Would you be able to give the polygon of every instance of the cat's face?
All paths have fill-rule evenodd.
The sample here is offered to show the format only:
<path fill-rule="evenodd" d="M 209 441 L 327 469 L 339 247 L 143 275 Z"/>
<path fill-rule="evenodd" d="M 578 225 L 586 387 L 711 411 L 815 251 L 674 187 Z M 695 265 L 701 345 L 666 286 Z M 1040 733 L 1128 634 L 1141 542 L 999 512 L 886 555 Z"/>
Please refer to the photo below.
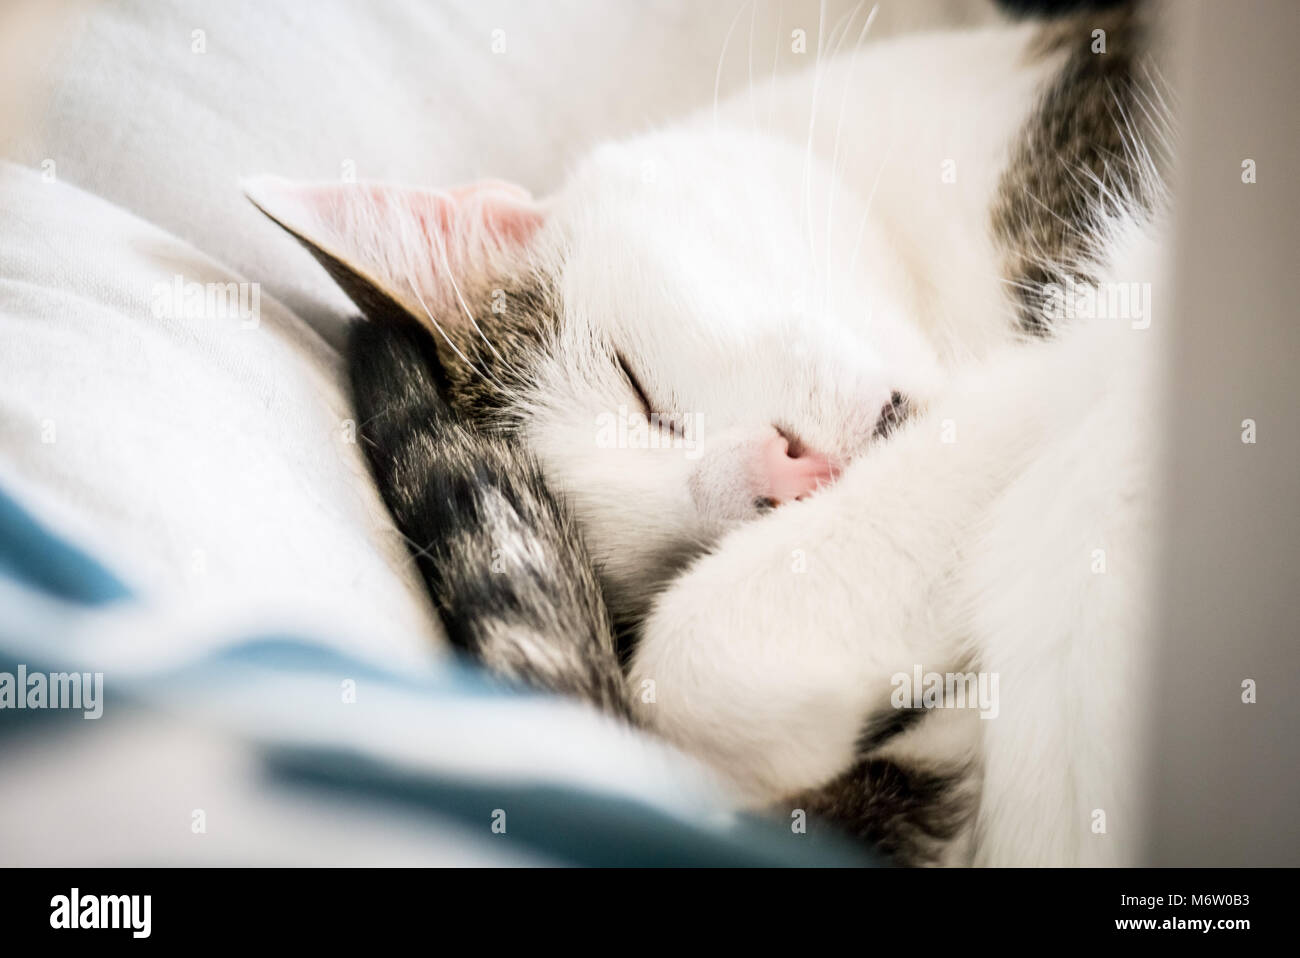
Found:
<path fill-rule="evenodd" d="M 739 136 L 673 134 L 602 148 L 579 167 L 550 210 L 540 242 L 557 290 L 557 343 L 538 364 L 523 426 L 553 485 L 568 496 L 609 585 L 611 608 L 633 612 L 698 549 L 707 548 L 728 525 L 760 518 L 768 508 L 811 493 L 877 440 L 894 399 L 922 391 L 929 372 L 926 352 L 882 288 L 872 285 L 860 198 L 843 193 L 831 199 L 826 171 L 810 167 L 803 152 L 771 141 Z"/>
<path fill-rule="evenodd" d="M 864 225 L 865 198 L 851 193 L 801 151 L 769 139 L 704 131 L 656 135 L 598 149 L 579 165 L 563 190 L 542 205 L 495 183 L 423 209 L 399 191 L 369 195 L 371 214 L 339 216 L 338 187 L 329 194 L 333 223 L 290 228 L 313 239 L 329 229 L 344 233 L 323 246 L 372 278 L 436 333 L 454 402 L 489 428 L 515 428 L 539 459 L 552 487 L 571 503 L 605 583 L 612 611 L 635 618 L 662 585 L 725 530 L 830 484 L 849 459 L 867 453 L 911 400 L 924 395 L 934 374 L 933 355 L 895 304 L 900 271 Z M 377 253 L 386 232 L 409 249 Z M 415 221 L 392 219 L 403 205 L 418 212 Z"/>

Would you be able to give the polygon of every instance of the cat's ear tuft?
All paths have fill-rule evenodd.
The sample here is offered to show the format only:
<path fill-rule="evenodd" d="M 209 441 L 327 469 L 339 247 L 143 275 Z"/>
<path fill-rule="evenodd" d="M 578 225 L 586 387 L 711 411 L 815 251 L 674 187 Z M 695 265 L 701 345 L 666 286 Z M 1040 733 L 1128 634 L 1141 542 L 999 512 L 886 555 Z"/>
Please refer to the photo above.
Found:
<path fill-rule="evenodd" d="M 250 201 L 309 249 L 356 304 L 370 318 L 387 318 L 395 309 L 407 313 L 428 326 L 436 315 L 439 322 L 464 314 L 463 297 L 486 276 L 516 268 L 544 220 L 543 208 L 522 188 L 502 181 L 486 180 L 444 191 L 361 183 L 298 183 L 272 176 L 258 176 L 240 183 Z"/>

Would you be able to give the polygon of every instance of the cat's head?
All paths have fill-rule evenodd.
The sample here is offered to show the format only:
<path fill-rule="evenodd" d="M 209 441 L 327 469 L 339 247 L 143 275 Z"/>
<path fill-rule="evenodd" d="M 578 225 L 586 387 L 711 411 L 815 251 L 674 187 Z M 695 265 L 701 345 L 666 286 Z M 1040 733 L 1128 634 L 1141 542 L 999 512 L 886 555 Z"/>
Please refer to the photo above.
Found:
<path fill-rule="evenodd" d="M 420 322 L 437 341 L 452 404 L 487 428 L 514 431 L 536 454 L 553 489 L 567 499 L 578 519 L 617 616 L 637 616 L 660 586 L 728 528 L 828 485 L 851 458 L 866 453 L 933 377 L 933 355 L 887 293 L 901 281 L 892 253 L 866 228 L 864 199 L 836 182 L 815 158 L 776 140 L 710 131 L 658 134 L 597 149 L 581 163 L 561 191 L 541 202 L 513 185 L 490 180 L 445 192 L 361 184 L 298 185 L 268 178 L 247 183 L 253 202 L 307 245 L 373 322 Z"/>

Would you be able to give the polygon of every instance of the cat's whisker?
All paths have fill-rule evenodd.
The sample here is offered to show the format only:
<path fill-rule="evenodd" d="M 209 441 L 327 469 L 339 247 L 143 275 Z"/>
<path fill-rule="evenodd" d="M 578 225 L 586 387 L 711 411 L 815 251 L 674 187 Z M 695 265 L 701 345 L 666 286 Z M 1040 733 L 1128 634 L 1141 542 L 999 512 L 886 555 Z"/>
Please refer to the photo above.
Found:
<path fill-rule="evenodd" d="M 1171 156 L 1173 152 L 1173 145 L 1169 138 L 1169 122 L 1161 107 L 1152 98 L 1152 93 L 1159 93 L 1143 83 L 1134 87 L 1135 101 L 1150 125 L 1150 131 L 1156 138 L 1155 146 L 1162 151 Z M 1142 137 L 1139 141 L 1144 148 L 1150 148 L 1146 138 Z"/>
<path fill-rule="evenodd" d="M 1069 177 L 1074 185 L 1077 187 L 1081 195 L 1086 195 L 1090 187 L 1085 178 L 1081 176 L 1078 168 L 1065 160 L 1064 158 L 1058 158 L 1061 168 L 1065 175 Z"/>
<path fill-rule="evenodd" d="M 890 160 L 897 141 L 897 138 L 891 140 L 890 144 L 877 170 L 869 193 L 866 202 L 864 211 L 859 224 L 853 252 L 851 256 L 848 269 L 851 273 L 855 270 L 866 228 L 879 184 L 883 173 Z"/>
<path fill-rule="evenodd" d="M 1164 120 L 1163 126 L 1167 129 L 1171 129 L 1171 121 L 1176 112 L 1165 99 L 1165 93 L 1173 102 L 1173 106 L 1177 107 L 1179 98 L 1175 89 L 1164 76 L 1158 63 L 1149 57 L 1145 57 L 1141 61 L 1143 72 L 1149 82 L 1145 86 L 1159 101 L 1160 113 Z"/>
<path fill-rule="evenodd" d="M 828 251 L 833 240 L 834 206 L 839 178 L 839 157 L 845 111 L 848 95 L 851 91 L 856 62 L 849 64 L 847 78 L 843 85 L 832 154 L 831 169 L 831 179 L 828 191 L 826 234 Z M 873 4 L 859 33 L 854 47 L 855 51 L 860 47 L 874 21 L 878 11 L 878 4 Z M 825 279 L 827 292 L 828 305 L 833 313 L 831 271 L 829 261 Z M 860 0 L 844 32 L 846 38 L 858 11 L 865 6 L 866 0 Z"/>
<path fill-rule="evenodd" d="M 421 295 L 412 275 L 408 273 L 407 281 L 421 308 L 438 333 L 461 361 L 485 381 L 500 391 L 505 391 L 499 382 L 490 377 L 476 365 L 459 349 L 433 314 Z"/>
<path fill-rule="evenodd" d="M 992 275 L 988 277 L 995 281 L 1010 287 L 1023 290 L 1029 292 L 1035 292 L 1040 288 L 1035 284 L 1008 278 L 1004 276 Z"/>
<path fill-rule="evenodd" d="M 504 370 L 517 377 L 518 372 L 496 348 L 494 344 L 486 337 L 471 311 L 453 274 L 448 270 L 448 278 L 458 301 L 470 323 L 483 341 L 497 358 Z M 503 388 L 498 381 L 497 386 L 504 392 Z"/>
<path fill-rule="evenodd" d="M 395 407 L 397 403 L 393 403 L 378 410 L 362 421 L 357 424 L 358 435 L 366 442 L 375 445 L 364 433 L 365 428 L 380 419 L 387 416 Z"/>
<path fill-rule="evenodd" d="M 775 107 L 775 85 L 780 61 L 781 49 L 783 38 L 784 12 L 785 0 L 780 0 L 776 33 L 776 38 L 771 75 L 769 81 L 768 109 L 765 119 L 765 128 L 770 132 L 772 125 L 772 114 Z"/>
<path fill-rule="evenodd" d="M 1107 115 L 1115 120 L 1115 112 L 1119 114 L 1116 124 L 1121 146 L 1124 151 L 1124 158 L 1129 170 L 1137 171 L 1142 167 L 1132 145 L 1137 135 L 1135 125 L 1129 113 L 1125 108 L 1119 94 L 1108 81 L 1106 85 L 1109 96 L 1107 107 Z M 1128 182 L 1128 178 L 1121 176 L 1118 182 L 1123 184 Z"/>
<path fill-rule="evenodd" d="M 1146 131 L 1139 129 L 1132 106 L 1126 111 L 1116 96 L 1116 104 L 1127 122 L 1122 129 L 1122 139 L 1133 160 L 1132 185 L 1121 182 L 1120 200 L 1140 208 L 1167 196 L 1167 190 L 1159 173 L 1160 163 L 1152 152 L 1153 146 L 1163 164 L 1172 163 L 1175 153 L 1175 144 L 1170 140 L 1171 132 L 1168 114 L 1151 99 L 1151 94 L 1159 95 L 1155 80 L 1151 76 L 1149 64 L 1144 61 L 1143 66 L 1148 83 L 1134 83 L 1131 89 L 1133 106 L 1140 110 L 1147 124 Z"/>
<path fill-rule="evenodd" d="M 1156 140 L 1155 146 L 1161 152 L 1161 157 L 1166 163 L 1170 163 L 1176 154 L 1175 145 L 1171 139 L 1170 117 L 1167 105 L 1162 101 L 1158 104 L 1151 98 L 1152 94 L 1159 97 L 1159 90 L 1155 88 L 1154 81 L 1147 70 L 1149 83 L 1136 87 L 1137 101 L 1151 127 L 1150 131 Z M 1144 151 L 1150 156 L 1150 145 L 1147 137 L 1140 137 L 1139 142 Z"/>
<path fill-rule="evenodd" d="M 751 116 L 751 128 L 754 132 L 758 132 L 757 112 L 754 97 L 753 67 L 754 55 L 753 48 L 757 9 L 757 0 L 753 0 L 750 5 L 751 15 L 748 43 L 748 94 Z"/>
<path fill-rule="evenodd" d="M 814 226 L 812 216 L 812 161 L 817 111 L 822 77 L 822 57 L 826 0 L 821 0 L 818 27 L 817 49 L 813 69 L 813 88 L 809 114 L 809 119 L 802 179 L 802 212 L 806 219 L 810 259 L 815 269 L 817 258 Z"/>
<path fill-rule="evenodd" d="M 1069 222 L 1028 189 L 1024 189 L 1025 195 L 1028 197 L 1062 225 L 1066 230 L 1079 236 L 1086 238 L 1086 234 L 1076 225 Z"/>
<path fill-rule="evenodd" d="M 742 6 L 737 12 L 733 19 L 725 37 L 715 73 L 715 84 L 713 106 L 714 132 L 717 133 L 718 123 L 718 114 L 721 80 L 726 56 L 732 36 L 746 7 Z"/>
<path fill-rule="evenodd" d="M 817 52 L 814 67 L 814 88 L 804 166 L 804 210 L 806 214 L 811 263 L 815 275 L 818 271 L 829 277 L 830 267 L 829 235 L 822 251 L 824 261 L 819 271 L 812 199 L 813 176 L 812 172 L 815 149 L 815 131 L 818 107 L 823 80 L 836 58 L 851 25 L 861 7 L 861 3 L 838 21 L 828 35 L 824 35 L 824 23 L 826 11 L 825 0 L 821 0 Z M 822 291 L 822 300 L 826 298 L 827 284 Z"/>
<path fill-rule="evenodd" d="M 510 364 L 487 337 L 479 325 L 473 312 L 469 307 L 463 294 L 447 256 L 445 246 L 440 246 L 439 249 L 445 272 L 459 304 L 470 324 L 479 337 L 494 355 L 501 366 L 512 373 L 517 373 Z M 503 388 L 497 383 L 498 389 Z"/>
<path fill-rule="evenodd" d="M 431 542 L 421 546 L 395 526 L 391 530 L 406 543 L 409 554 L 402 563 L 402 567 L 417 563 L 420 558 L 427 558 L 431 560 L 437 558 L 428 551 L 435 543 Z"/>

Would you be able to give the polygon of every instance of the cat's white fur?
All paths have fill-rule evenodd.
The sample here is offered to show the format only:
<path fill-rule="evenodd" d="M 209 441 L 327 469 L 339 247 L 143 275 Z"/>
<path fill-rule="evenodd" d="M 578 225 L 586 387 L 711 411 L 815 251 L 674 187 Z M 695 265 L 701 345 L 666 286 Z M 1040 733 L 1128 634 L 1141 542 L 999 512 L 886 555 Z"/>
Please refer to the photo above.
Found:
<path fill-rule="evenodd" d="M 1140 857 L 1142 692 L 1148 669 L 1144 605 L 1151 558 L 1155 333 L 1100 320 L 1050 344 L 1009 347 L 957 373 L 910 429 L 852 467 L 834 488 L 730 534 L 713 554 L 695 565 L 656 605 L 632 667 L 633 683 L 653 679 L 656 700 L 645 708 L 657 726 L 727 770 L 758 805 L 822 783 L 851 763 L 862 718 L 890 696 L 890 677 L 920 664 L 929 672 L 977 670 L 999 673 L 998 716 L 982 721 L 974 710 L 945 716 L 941 727 L 920 727 L 889 747 L 888 753 L 935 761 L 981 753 L 984 768 L 975 860 L 989 864 L 1124 863 Z M 1117 275 L 1160 283 L 1154 263 L 1130 260 Z"/>
<path fill-rule="evenodd" d="M 886 699 L 897 672 L 976 669 L 999 674 L 999 715 L 984 721 L 973 711 L 942 716 L 891 743 L 886 753 L 927 760 L 980 755 L 983 775 L 972 859 L 983 864 L 1108 864 L 1138 861 L 1141 845 L 1142 681 L 1149 673 L 1145 618 L 1153 517 L 1155 368 L 1161 319 L 1087 321 L 1048 344 L 1014 344 L 1006 290 L 986 223 L 1009 146 L 1037 91 L 1061 64 L 1050 56 L 1026 67 L 1026 29 L 911 38 L 842 59 L 828 69 L 751 92 L 720 109 L 719 127 L 745 127 L 755 115 L 783 119 L 789 142 L 806 144 L 845 178 L 837 201 L 812 192 L 802 209 L 811 212 L 811 256 L 835 257 L 840 219 L 861 225 L 858 199 L 871 205 L 851 282 L 869 287 L 840 296 L 830 276 L 826 303 L 887 304 L 886 315 L 922 330 L 944 374 L 932 393 L 894 365 L 894 384 L 927 400 L 925 413 L 905 433 L 856 460 L 834 488 L 732 532 L 657 601 L 631 668 L 634 688 L 654 690 L 643 711 L 657 727 L 727 771 L 756 805 L 824 784 L 851 764 L 863 718 Z M 1098 240 L 1104 280 L 1152 283 L 1155 308 L 1163 301 L 1157 227 L 1126 220 Z M 755 382 L 780 381 L 780 366 L 767 374 L 759 352 L 742 351 Z M 719 184 L 736 175 L 725 157 L 715 169 L 693 169 L 699 182 Z M 887 371 L 898 356 L 881 348 L 876 354 Z"/>
<path fill-rule="evenodd" d="M 601 150 L 574 176 L 564 292 L 569 317 L 587 317 L 645 362 L 654 385 L 731 429 L 783 420 L 814 446 L 847 455 L 863 453 L 850 410 L 873 409 L 882 391 L 895 387 L 922 401 L 926 412 L 902 434 L 858 457 L 834 488 L 732 531 L 656 602 L 631 668 L 649 722 L 727 772 L 756 806 L 823 784 L 850 765 L 864 717 L 888 699 L 894 673 L 974 669 L 999 673 L 999 717 L 943 716 L 892 743 L 888 752 L 932 759 L 981 755 L 983 780 L 973 859 L 988 864 L 1121 863 L 1140 856 L 1140 703 L 1152 514 L 1154 371 L 1159 319 L 1085 321 L 1048 344 L 1019 343 L 988 222 L 995 189 L 1014 136 L 1060 59 L 1026 57 L 1030 27 L 900 40 L 737 98 L 689 125 Z M 645 562 L 636 545 L 663 534 L 688 463 L 644 455 L 645 468 L 582 443 L 585 421 L 566 412 L 537 418 L 531 435 L 553 473 L 564 476 L 600 556 L 634 578 Z M 1105 280 L 1151 283 L 1161 304 L 1157 226 L 1126 218 L 1097 240 Z M 796 296 L 806 297 L 797 327 L 816 343 L 812 359 L 773 347 Z M 772 118 L 795 155 L 746 140 L 755 118 Z M 744 228 L 718 234 L 716 210 L 737 211 Z M 844 392 L 839 403 L 820 391 L 829 382 Z"/>
<path fill-rule="evenodd" d="M 1156 357 L 1163 322 L 1158 227 L 1135 217 L 1115 220 L 1091 257 L 1106 277 L 1152 284 L 1155 313 L 1145 330 L 1119 320 L 1080 322 L 1050 341 L 1023 343 L 990 228 L 990 208 L 1015 135 L 1062 57 L 1028 55 L 1032 26 L 902 39 L 831 59 L 800 75 L 756 83 L 741 95 L 677 126 L 597 149 L 578 166 L 525 249 L 511 253 L 490 242 L 493 265 L 553 274 L 563 298 L 562 347 L 535 372 L 539 385 L 525 397 L 527 439 L 577 514 L 617 611 L 631 610 L 671 579 L 650 610 L 630 673 L 646 721 L 729 776 L 742 803 L 761 807 L 824 784 L 851 765 L 864 721 L 888 705 L 896 672 L 977 670 L 999 673 L 998 717 L 946 710 L 890 741 L 883 754 L 925 762 L 971 762 L 980 797 L 975 828 L 953 845 L 946 860 L 998 864 L 1127 863 L 1141 855 L 1140 683 L 1148 673 L 1144 604 L 1150 560 Z M 746 522 L 711 513 L 691 484 L 712 483 L 724 499 L 752 449 L 778 426 L 849 465 L 834 486 Z M 615 448 L 598 441 L 601 419 L 637 404 L 610 350 L 629 360 L 659 411 L 697 415 L 696 450 Z M 354 214 L 335 244 L 405 296 L 412 284 L 448 302 L 444 281 L 395 275 L 391 220 L 360 229 Z M 879 410 L 896 389 L 915 401 L 917 417 L 890 440 L 872 438 Z M 309 237 L 331 229 L 310 209 L 291 209 L 279 218 Z M 684 566 L 692 544 L 712 545 L 706 557 Z"/>

